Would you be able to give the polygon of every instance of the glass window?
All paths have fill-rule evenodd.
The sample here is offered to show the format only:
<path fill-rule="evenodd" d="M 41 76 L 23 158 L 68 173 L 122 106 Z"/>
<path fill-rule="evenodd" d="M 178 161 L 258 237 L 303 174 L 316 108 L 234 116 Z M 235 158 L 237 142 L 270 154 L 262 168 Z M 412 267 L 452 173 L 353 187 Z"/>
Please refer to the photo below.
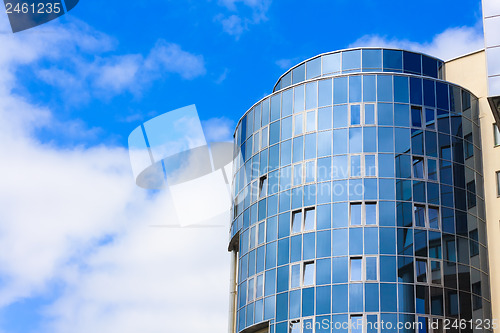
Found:
<path fill-rule="evenodd" d="M 422 112 L 421 108 L 413 106 L 412 106 L 411 110 L 412 124 L 413 127 L 422 127 Z"/>
<path fill-rule="evenodd" d="M 366 125 L 371 125 L 375 124 L 375 104 L 365 104 L 364 107 L 364 115 L 365 119 L 364 120 Z"/>
<path fill-rule="evenodd" d="M 415 225 L 419 227 L 426 227 L 426 221 L 425 206 L 417 205 L 414 206 L 414 211 Z"/>
<path fill-rule="evenodd" d="M 319 57 L 310 61 L 306 64 L 307 66 L 307 74 L 306 78 L 309 79 L 320 76 L 321 74 L 321 58 Z"/>
<path fill-rule="evenodd" d="M 497 191 L 497 195 L 500 196 L 500 171 L 497 171 L 496 174 Z"/>
<path fill-rule="evenodd" d="M 473 156 L 474 154 L 474 148 L 472 142 L 473 138 L 472 137 L 472 133 L 470 133 L 464 136 L 464 148 L 465 158 L 467 159 Z"/>
<path fill-rule="evenodd" d="M 328 130 L 332 129 L 332 109 L 333 108 L 329 107 L 327 108 L 323 108 L 319 109 L 318 114 L 318 129 L 321 130 Z M 330 140 L 331 142 L 331 137 Z"/>
<path fill-rule="evenodd" d="M 362 281 L 362 258 L 360 257 L 355 257 L 350 259 L 350 281 Z"/>
<path fill-rule="evenodd" d="M 302 231 L 302 212 L 301 210 L 292 213 L 292 232 L 294 233 L 298 233 Z"/>
<path fill-rule="evenodd" d="M 289 327 L 289 333 L 301 333 L 301 322 L 299 321 L 291 321 Z"/>
<path fill-rule="evenodd" d="M 315 210 L 314 208 L 310 208 L 305 210 L 304 230 L 304 231 L 308 231 L 316 229 L 315 228 Z"/>
<path fill-rule="evenodd" d="M 267 176 L 262 176 L 259 183 L 259 197 L 261 198 L 266 196 L 267 194 L 267 187 L 268 189 L 267 183 L 268 181 Z"/>
<path fill-rule="evenodd" d="M 433 109 L 427 108 L 425 109 L 426 123 L 426 127 L 431 129 L 435 128 L 435 110 Z"/>
<path fill-rule="evenodd" d="M 365 217 L 366 225 L 376 225 L 377 223 L 377 204 L 375 203 L 366 203 L 365 206 Z"/>
<path fill-rule="evenodd" d="M 433 180 L 437 181 L 437 177 L 438 173 L 437 168 L 437 161 L 433 159 L 428 159 L 427 162 L 427 167 L 428 171 L 427 176 L 429 180 Z"/>
<path fill-rule="evenodd" d="M 416 262 L 416 268 L 417 282 L 427 283 L 427 260 L 425 259 L 417 259 Z"/>
<path fill-rule="evenodd" d="M 300 287 L 300 264 L 296 264 L 291 266 L 291 288 L 295 288 Z"/>
<path fill-rule="evenodd" d="M 364 328 L 363 319 L 363 315 L 351 315 L 350 318 L 350 323 L 349 327 L 350 327 L 349 333 L 363 333 L 363 326 Z"/>
<path fill-rule="evenodd" d="M 401 71 L 403 63 L 402 58 L 402 53 L 401 51 L 391 50 L 383 50 L 383 65 L 384 69 L 397 70 Z"/>
<path fill-rule="evenodd" d="M 439 261 L 431 260 L 431 275 L 432 283 L 435 284 L 442 284 L 441 267 L 441 262 Z"/>
<path fill-rule="evenodd" d="M 319 107 L 327 106 L 332 105 L 332 85 L 333 81 L 331 79 L 327 80 L 323 80 L 319 81 L 318 88 L 318 101 Z"/>
<path fill-rule="evenodd" d="M 351 51 L 348 51 L 342 52 L 342 70 L 345 71 L 349 71 L 355 69 L 360 69 L 361 67 L 361 50 L 355 50 Z"/>
<path fill-rule="evenodd" d="M 353 125 L 360 125 L 361 123 L 361 106 L 359 105 L 351 105 L 351 111 L 350 116 L 351 114 L 351 120 L 350 124 Z"/>
<path fill-rule="evenodd" d="M 295 84 L 301 82 L 305 80 L 305 64 L 303 64 L 293 69 L 293 78 L 292 83 Z"/>
<path fill-rule="evenodd" d="M 365 155 L 365 176 L 368 177 L 376 177 L 377 175 L 376 159 L 375 155 Z"/>
<path fill-rule="evenodd" d="M 299 86 L 294 88 L 294 113 L 300 112 L 304 110 L 304 86 Z"/>
<path fill-rule="evenodd" d="M 369 281 L 374 281 L 378 280 L 377 275 L 377 257 L 366 257 L 366 280 Z"/>
<path fill-rule="evenodd" d="M 303 114 L 299 114 L 294 117 L 294 136 L 296 136 L 304 133 L 304 131 L 303 126 L 304 128 L 303 121 L 304 117 Z"/>
<path fill-rule="evenodd" d="M 413 177 L 416 178 L 423 179 L 425 178 L 424 173 L 424 159 L 420 157 L 413 157 Z"/>
<path fill-rule="evenodd" d="M 317 82 L 311 82 L 306 85 L 306 109 L 308 109 L 317 108 L 318 96 Z"/>
<path fill-rule="evenodd" d="M 338 72 L 341 70 L 340 66 L 341 62 L 340 53 L 333 53 L 335 54 L 331 54 L 323 56 L 322 57 L 322 73 L 325 74 L 331 73 Z"/>
<path fill-rule="evenodd" d="M 306 163 L 305 178 L 306 176 L 305 182 L 308 183 L 316 181 L 316 162 L 314 161 L 308 161 Z"/>
<path fill-rule="evenodd" d="M 350 205 L 350 225 L 361 225 L 362 223 L 362 204 L 360 203 L 354 203 Z"/>
<path fill-rule="evenodd" d="M 435 229 L 439 229 L 439 209 L 437 208 L 430 207 L 428 208 L 429 222 L 429 228 Z"/>
<path fill-rule="evenodd" d="M 315 270 L 315 263 L 313 262 L 306 262 L 305 264 L 304 262 L 303 279 L 303 285 L 306 286 L 313 285 L 315 280 L 314 278 Z"/>
<path fill-rule="evenodd" d="M 299 185 L 303 183 L 303 166 L 300 162 L 300 164 L 297 164 L 293 165 L 293 185 Z"/>
<path fill-rule="evenodd" d="M 500 131 L 497 125 L 495 124 L 493 125 L 494 129 L 494 145 L 496 146 L 500 146 Z"/>
<path fill-rule="evenodd" d="M 377 69 L 382 67 L 382 50 L 378 49 L 366 49 L 362 50 L 362 64 L 363 69 Z"/>
<path fill-rule="evenodd" d="M 361 177 L 361 155 L 351 155 L 351 177 Z"/>
<path fill-rule="evenodd" d="M 308 132 L 317 130 L 316 129 L 316 111 L 311 111 L 306 113 L 306 131 Z"/>

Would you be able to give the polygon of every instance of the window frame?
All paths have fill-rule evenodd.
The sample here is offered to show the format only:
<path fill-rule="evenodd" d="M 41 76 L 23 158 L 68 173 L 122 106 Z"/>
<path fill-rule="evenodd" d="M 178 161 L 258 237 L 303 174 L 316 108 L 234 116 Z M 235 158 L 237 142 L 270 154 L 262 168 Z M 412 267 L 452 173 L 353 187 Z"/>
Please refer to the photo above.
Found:
<path fill-rule="evenodd" d="M 355 255 L 353 256 L 349 256 L 348 271 L 348 277 L 349 283 L 367 283 L 376 282 L 380 281 L 380 261 L 378 255 L 366 255 L 362 256 L 360 255 Z M 376 279 L 374 280 L 367 278 L 367 258 L 375 258 L 376 272 Z M 352 273 L 352 262 L 355 260 L 361 260 L 361 280 L 353 280 Z"/>
<path fill-rule="evenodd" d="M 494 148 L 500 147 L 500 130 L 497 124 L 495 123 L 493 123 L 493 136 Z"/>
<path fill-rule="evenodd" d="M 316 286 L 316 260 L 302 260 L 304 261 L 297 262 L 289 265 L 289 290 L 297 290 L 306 287 Z M 299 282 L 297 286 L 292 286 L 292 277 L 293 267 L 296 267 L 299 266 Z M 311 270 L 312 268 L 312 284 L 305 284 L 305 280 L 306 266 L 308 265 L 312 265 Z"/>
<path fill-rule="evenodd" d="M 349 202 L 348 223 L 349 227 L 355 227 L 374 226 L 378 226 L 379 224 L 379 206 L 377 201 L 352 201 L 354 202 Z M 376 207 L 376 213 L 375 223 L 373 224 L 367 224 L 366 221 L 366 206 L 369 205 L 375 205 Z M 361 207 L 361 223 L 359 224 L 352 224 L 352 206 L 355 205 L 360 205 Z"/>
<path fill-rule="evenodd" d="M 308 207 L 303 207 L 299 209 L 293 210 L 291 212 L 290 216 L 291 220 L 290 221 L 290 225 L 291 235 L 297 235 L 297 234 L 313 232 L 317 230 L 317 217 L 316 206 L 306 206 Z M 305 226 L 306 218 L 306 213 L 309 211 L 314 211 L 314 216 L 313 227 L 314 228 L 305 230 L 306 224 Z M 300 227 L 300 231 L 294 231 L 294 216 L 299 213 L 301 214 Z"/>

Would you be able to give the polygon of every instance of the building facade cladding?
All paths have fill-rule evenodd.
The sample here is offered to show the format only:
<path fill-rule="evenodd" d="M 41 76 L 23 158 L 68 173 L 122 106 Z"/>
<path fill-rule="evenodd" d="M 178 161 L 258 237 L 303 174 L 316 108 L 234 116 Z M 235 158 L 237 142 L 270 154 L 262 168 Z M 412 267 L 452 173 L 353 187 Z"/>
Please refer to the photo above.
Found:
<path fill-rule="evenodd" d="M 477 98 L 465 89 L 441 80 L 441 61 L 417 53 L 385 49 L 356 49 L 321 55 L 295 67 L 286 84 L 281 77 L 272 94 L 259 101 L 242 117 L 235 131 L 235 150 L 231 236 L 230 248 L 237 252 L 238 265 L 234 331 L 254 332 L 267 322 L 269 333 L 353 331 L 377 332 L 369 329 L 338 329 L 353 320 L 386 323 L 379 331 L 396 333 L 401 322 L 428 323 L 448 319 L 483 321 L 491 317 L 481 151 Z M 400 327 L 399 332 L 414 332 L 419 329 Z M 462 332 L 474 331 L 468 325 Z"/>

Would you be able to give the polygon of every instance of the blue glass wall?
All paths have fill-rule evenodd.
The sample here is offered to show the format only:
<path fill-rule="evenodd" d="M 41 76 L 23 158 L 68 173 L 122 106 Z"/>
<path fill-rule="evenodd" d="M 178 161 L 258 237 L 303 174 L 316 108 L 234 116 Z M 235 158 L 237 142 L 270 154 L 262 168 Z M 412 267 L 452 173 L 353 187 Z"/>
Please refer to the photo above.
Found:
<path fill-rule="evenodd" d="M 238 273 L 237 332 L 269 320 L 271 333 L 316 332 L 349 332 L 342 324 L 358 320 L 386 323 L 385 327 L 368 332 L 426 332 L 432 329 L 413 327 L 398 327 L 399 323 L 439 323 L 446 326 L 447 319 L 476 322 L 490 317 L 490 305 L 484 200 L 477 99 L 466 90 L 438 79 L 416 74 L 363 72 L 358 66 L 352 73 L 297 81 L 258 102 L 240 120 L 235 133 L 235 159 L 233 181 L 233 222 L 231 228 L 232 244 L 238 244 Z M 451 330 L 472 332 L 471 323 Z M 365 59 L 365 50 L 359 50 L 361 64 L 369 63 L 371 58 Z M 425 68 L 424 58 L 419 55 L 411 59 Z"/>

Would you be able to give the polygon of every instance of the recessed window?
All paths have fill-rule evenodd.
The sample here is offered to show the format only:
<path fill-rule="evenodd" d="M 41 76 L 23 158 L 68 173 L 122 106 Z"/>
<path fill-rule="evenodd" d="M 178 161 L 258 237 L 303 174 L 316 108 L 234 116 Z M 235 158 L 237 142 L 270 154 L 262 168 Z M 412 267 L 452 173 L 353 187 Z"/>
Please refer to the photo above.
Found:
<path fill-rule="evenodd" d="M 414 216 L 414 222 L 416 227 L 428 228 L 435 229 L 439 229 L 439 208 L 430 206 L 428 208 L 424 205 L 419 205 L 415 204 L 413 208 Z"/>
<path fill-rule="evenodd" d="M 350 327 L 349 333 L 363 333 L 363 329 L 364 325 L 363 320 L 363 315 L 359 314 L 360 315 L 356 314 L 357 315 L 351 315 L 350 318 L 350 323 L 349 327 Z"/>
<path fill-rule="evenodd" d="M 500 171 L 497 171 L 496 174 L 497 191 L 497 195 L 500 196 Z"/>
<path fill-rule="evenodd" d="M 419 227 L 426 227 L 426 217 L 425 210 L 426 212 L 425 206 L 419 205 L 415 205 L 414 208 L 414 213 L 415 225 Z"/>
<path fill-rule="evenodd" d="M 362 223 L 362 205 L 363 204 L 359 203 L 354 204 L 354 203 L 350 205 L 350 225 L 361 225 Z"/>
<path fill-rule="evenodd" d="M 315 230 L 316 220 L 316 215 L 314 206 L 309 208 L 302 209 L 292 212 L 292 222 L 291 220 L 292 228 L 292 233 L 299 233 L 303 231 L 310 231 Z"/>
<path fill-rule="evenodd" d="M 472 142 L 473 138 L 472 137 L 472 133 L 470 133 L 464 136 L 464 150 L 465 158 L 467 159 L 473 156 L 474 154 L 474 150 Z"/>
<path fill-rule="evenodd" d="M 350 203 L 350 210 L 349 215 L 350 225 L 354 226 L 367 225 L 377 225 L 377 202 L 367 202 L 363 203 Z"/>
<path fill-rule="evenodd" d="M 493 124 L 494 129 L 494 143 L 495 147 L 498 146 L 500 146 L 500 131 L 497 125 L 495 124 Z"/>
<path fill-rule="evenodd" d="M 306 286 L 312 285 L 314 284 L 315 270 L 315 263 L 313 262 L 306 262 L 305 264 L 304 262 L 303 277 L 303 285 Z"/>
<path fill-rule="evenodd" d="M 316 229 L 315 228 L 315 209 L 313 208 L 308 208 L 310 209 L 305 209 L 304 226 L 304 231 L 308 231 Z"/>
<path fill-rule="evenodd" d="M 266 196 L 267 194 L 267 185 L 268 181 L 267 176 L 263 176 L 260 178 L 259 185 L 259 197 L 261 198 Z"/>
<path fill-rule="evenodd" d="M 299 320 L 295 321 L 291 321 L 289 325 L 289 333 L 301 333 L 301 324 Z"/>
<path fill-rule="evenodd" d="M 435 229 L 439 229 L 439 209 L 434 207 L 430 207 L 428 208 L 429 224 L 429 228 Z"/>
<path fill-rule="evenodd" d="M 368 225 L 376 225 L 377 223 L 377 203 L 365 203 L 365 224 Z"/>
<path fill-rule="evenodd" d="M 291 213 L 293 214 L 292 215 L 292 232 L 294 233 L 298 233 L 302 231 L 302 210 Z"/>
<path fill-rule="evenodd" d="M 412 106 L 411 108 L 412 126 L 415 127 L 422 127 L 422 109 L 418 107 Z"/>
<path fill-rule="evenodd" d="M 351 257 L 349 265 L 349 275 L 350 281 L 356 282 L 357 281 L 378 281 L 378 261 L 377 257 L 373 256 L 368 256 L 366 257 Z"/>
<path fill-rule="evenodd" d="M 425 178 L 424 171 L 424 158 L 420 157 L 413 157 L 413 174 L 414 178 L 424 179 Z"/>
<path fill-rule="evenodd" d="M 355 257 L 350 259 L 350 281 L 362 281 L 362 257 Z"/>

